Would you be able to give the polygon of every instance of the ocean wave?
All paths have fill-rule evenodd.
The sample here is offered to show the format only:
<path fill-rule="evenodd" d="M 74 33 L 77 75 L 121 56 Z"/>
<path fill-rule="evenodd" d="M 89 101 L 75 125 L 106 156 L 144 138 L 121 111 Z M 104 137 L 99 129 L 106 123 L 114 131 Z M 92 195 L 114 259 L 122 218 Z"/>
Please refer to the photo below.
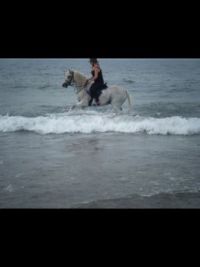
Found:
<path fill-rule="evenodd" d="M 46 84 L 38 87 L 39 90 L 43 90 L 46 89 L 51 88 L 51 85 L 50 84 Z"/>
<path fill-rule="evenodd" d="M 135 83 L 136 82 L 130 79 L 123 79 L 124 82 L 131 84 Z"/>
<path fill-rule="evenodd" d="M 135 134 L 136 133 L 143 133 L 151 135 L 189 135 L 200 134 L 200 118 L 187 118 L 176 116 L 163 118 L 145 117 L 129 115 L 120 115 L 106 114 L 95 112 L 78 113 L 68 112 L 70 113 L 56 114 L 49 114 L 45 116 L 32 117 L 16 116 L 4 116 L 0 115 L 0 132 L 5 132 L 28 131 L 35 132 L 41 134 L 49 134 L 56 133 L 54 134 L 73 133 L 84 133 L 88 134 L 96 132 L 97 133 L 103 133 L 110 132 Z"/>

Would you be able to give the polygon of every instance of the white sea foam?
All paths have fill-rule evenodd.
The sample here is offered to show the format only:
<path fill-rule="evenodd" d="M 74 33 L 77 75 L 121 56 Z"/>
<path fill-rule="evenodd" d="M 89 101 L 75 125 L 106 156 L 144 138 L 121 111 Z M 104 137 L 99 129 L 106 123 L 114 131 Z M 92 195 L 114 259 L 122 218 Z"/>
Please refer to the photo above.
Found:
<path fill-rule="evenodd" d="M 4 191 L 8 191 L 6 192 L 12 193 L 14 190 L 13 186 L 11 185 L 13 184 L 9 184 L 8 186 L 4 188 Z"/>
<path fill-rule="evenodd" d="M 30 131 L 32 131 L 41 134 L 48 134 L 53 133 L 57 134 L 68 133 L 80 133 L 107 132 L 132 133 L 140 133 L 164 135 L 170 134 L 173 135 L 189 135 L 200 134 L 200 118 L 185 118 L 177 116 L 173 117 L 159 118 L 122 115 L 117 116 L 99 113 L 95 112 L 91 113 L 87 113 L 54 114 L 32 118 L 20 116 L 0 116 L 0 132 Z"/>

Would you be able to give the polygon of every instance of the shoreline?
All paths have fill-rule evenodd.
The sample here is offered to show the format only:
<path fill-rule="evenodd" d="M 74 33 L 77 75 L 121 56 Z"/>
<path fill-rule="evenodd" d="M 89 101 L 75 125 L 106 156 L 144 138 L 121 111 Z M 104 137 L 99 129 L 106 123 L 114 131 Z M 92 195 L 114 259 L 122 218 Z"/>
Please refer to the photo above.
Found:
<path fill-rule="evenodd" d="M 160 193 L 155 195 L 149 196 L 145 196 L 133 195 L 129 197 L 125 198 L 102 200 L 92 202 L 80 205 L 75 208 L 84 209 L 189 209 L 200 209 L 200 192 L 192 193 Z"/>

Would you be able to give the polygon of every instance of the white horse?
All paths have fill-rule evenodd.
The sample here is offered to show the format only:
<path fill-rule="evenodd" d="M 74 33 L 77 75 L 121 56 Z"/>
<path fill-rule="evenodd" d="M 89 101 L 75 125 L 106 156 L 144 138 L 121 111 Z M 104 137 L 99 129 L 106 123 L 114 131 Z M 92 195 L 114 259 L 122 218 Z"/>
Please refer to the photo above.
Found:
<path fill-rule="evenodd" d="M 63 87 L 67 88 L 68 86 L 72 86 L 75 88 L 75 92 L 77 95 L 78 102 L 77 104 L 73 106 L 73 108 L 77 107 L 81 108 L 88 107 L 90 102 L 91 98 L 89 91 L 90 88 L 93 83 L 93 81 L 89 81 L 87 85 L 86 84 L 88 77 L 77 71 L 71 70 L 67 70 L 69 71 L 65 71 L 65 80 L 63 84 Z M 101 106 L 111 104 L 114 110 L 117 111 L 122 110 L 122 105 L 126 102 L 124 101 L 128 100 L 129 108 L 130 111 L 132 107 L 130 96 L 127 90 L 119 87 L 117 86 L 111 86 L 106 89 L 102 90 L 101 94 L 99 97 L 99 105 Z"/>

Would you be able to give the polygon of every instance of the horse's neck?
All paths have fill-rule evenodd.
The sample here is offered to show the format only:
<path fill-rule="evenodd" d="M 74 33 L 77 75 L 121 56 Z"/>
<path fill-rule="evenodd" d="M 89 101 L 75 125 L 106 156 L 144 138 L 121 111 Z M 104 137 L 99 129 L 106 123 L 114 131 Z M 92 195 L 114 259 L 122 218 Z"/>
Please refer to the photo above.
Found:
<path fill-rule="evenodd" d="M 74 79 L 75 77 L 75 82 L 77 87 L 82 87 L 82 89 L 85 85 L 87 78 L 83 75 L 78 72 L 75 72 L 75 76 Z"/>
<path fill-rule="evenodd" d="M 85 90 L 85 85 L 87 78 L 78 72 L 74 73 L 75 77 L 74 75 L 75 84 L 77 91 L 78 94 L 81 90 Z"/>

